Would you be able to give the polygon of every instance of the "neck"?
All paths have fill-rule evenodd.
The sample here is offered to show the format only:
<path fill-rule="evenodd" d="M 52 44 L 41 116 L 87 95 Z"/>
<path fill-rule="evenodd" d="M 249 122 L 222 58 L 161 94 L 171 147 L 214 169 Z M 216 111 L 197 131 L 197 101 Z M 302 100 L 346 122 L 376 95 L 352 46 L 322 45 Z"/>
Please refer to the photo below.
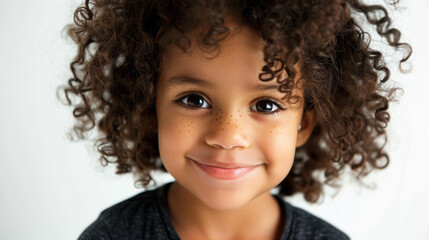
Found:
<path fill-rule="evenodd" d="M 245 205 L 237 209 L 229 210 L 218 210 L 208 207 L 195 196 L 189 192 L 178 183 L 174 182 L 170 187 L 168 194 L 168 204 L 172 222 L 181 239 L 199 239 L 194 236 L 202 237 L 204 239 L 278 239 L 282 232 L 284 219 L 282 219 L 282 215 L 280 207 L 276 199 L 268 192 L 262 194 Z"/>

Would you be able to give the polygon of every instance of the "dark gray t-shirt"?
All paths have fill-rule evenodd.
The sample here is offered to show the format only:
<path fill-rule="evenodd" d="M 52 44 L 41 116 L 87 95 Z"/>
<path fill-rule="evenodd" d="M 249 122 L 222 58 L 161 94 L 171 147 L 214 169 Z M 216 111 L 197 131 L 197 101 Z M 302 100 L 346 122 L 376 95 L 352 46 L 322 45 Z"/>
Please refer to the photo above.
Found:
<path fill-rule="evenodd" d="M 121 202 L 101 212 L 100 216 L 80 235 L 79 240 L 147 240 L 179 240 L 180 238 L 176 232 L 169 216 L 167 201 L 167 191 L 171 183 L 168 183 L 158 188 L 153 190 L 143 192 Z M 347 235 L 325 221 L 299 208 L 293 206 L 285 201 L 279 195 L 274 195 L 279 202 L 282 209 L 285 213 L 286 218 L 283 232 L 281 236 L 281 240 L 304 240 L 308 239 L 317 240 L 328 239 L 338 240 L 349 239 Z"/>

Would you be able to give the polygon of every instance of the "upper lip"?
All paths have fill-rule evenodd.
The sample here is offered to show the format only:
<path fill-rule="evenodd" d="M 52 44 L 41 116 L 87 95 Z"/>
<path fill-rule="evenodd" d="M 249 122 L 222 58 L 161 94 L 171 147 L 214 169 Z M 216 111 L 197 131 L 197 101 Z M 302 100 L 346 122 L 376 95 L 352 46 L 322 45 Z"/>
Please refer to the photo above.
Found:
<path fill-rule="evenodd" d="M 187 158 L 191 158 L 190 159 L 204 165 L 215 167 L 228 169 L 229 168 L 233 169 L 234 168 L 243 168 L 254 167 L 261 164 L 254 164 L 238 163 L 234 162 L 226 163 L 217 161 L 205 162 L 198 161 L 190 157 Z"/>

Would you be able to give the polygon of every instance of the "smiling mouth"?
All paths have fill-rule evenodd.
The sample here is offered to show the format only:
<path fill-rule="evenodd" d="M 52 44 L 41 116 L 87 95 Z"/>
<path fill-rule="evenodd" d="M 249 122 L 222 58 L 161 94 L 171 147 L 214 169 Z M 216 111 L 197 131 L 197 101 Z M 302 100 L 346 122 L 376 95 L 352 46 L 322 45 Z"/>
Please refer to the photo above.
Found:
<path fill-rule="evenodd" d="M 216 179 L 223 180 L 232 180 L 237 179 L 252 171 L 260 165 L 256 165 L 239 167 L 221 167 L 209 165 L 204 164 L 199 162 L 192 159 L 189 159 L 197 166 L 210 176 Z"/>

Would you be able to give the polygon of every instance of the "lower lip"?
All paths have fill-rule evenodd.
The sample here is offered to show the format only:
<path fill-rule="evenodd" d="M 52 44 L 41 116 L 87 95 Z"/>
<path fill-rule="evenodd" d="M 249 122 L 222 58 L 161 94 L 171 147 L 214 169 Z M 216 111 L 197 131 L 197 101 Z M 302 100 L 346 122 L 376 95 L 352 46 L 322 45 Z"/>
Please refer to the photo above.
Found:
<path fill-rule="evenodd" d="M 210 176 L 216 179 L 223 180 L 232 180 L 237 179 L 250 172 L 257 167 L 258 167 L 258 165 L 249 167 L 233 168 L 223 168 L 206 165 L 200 163 L 196 161 L 192 161 L 200 168 L 206 173 Z"/>

